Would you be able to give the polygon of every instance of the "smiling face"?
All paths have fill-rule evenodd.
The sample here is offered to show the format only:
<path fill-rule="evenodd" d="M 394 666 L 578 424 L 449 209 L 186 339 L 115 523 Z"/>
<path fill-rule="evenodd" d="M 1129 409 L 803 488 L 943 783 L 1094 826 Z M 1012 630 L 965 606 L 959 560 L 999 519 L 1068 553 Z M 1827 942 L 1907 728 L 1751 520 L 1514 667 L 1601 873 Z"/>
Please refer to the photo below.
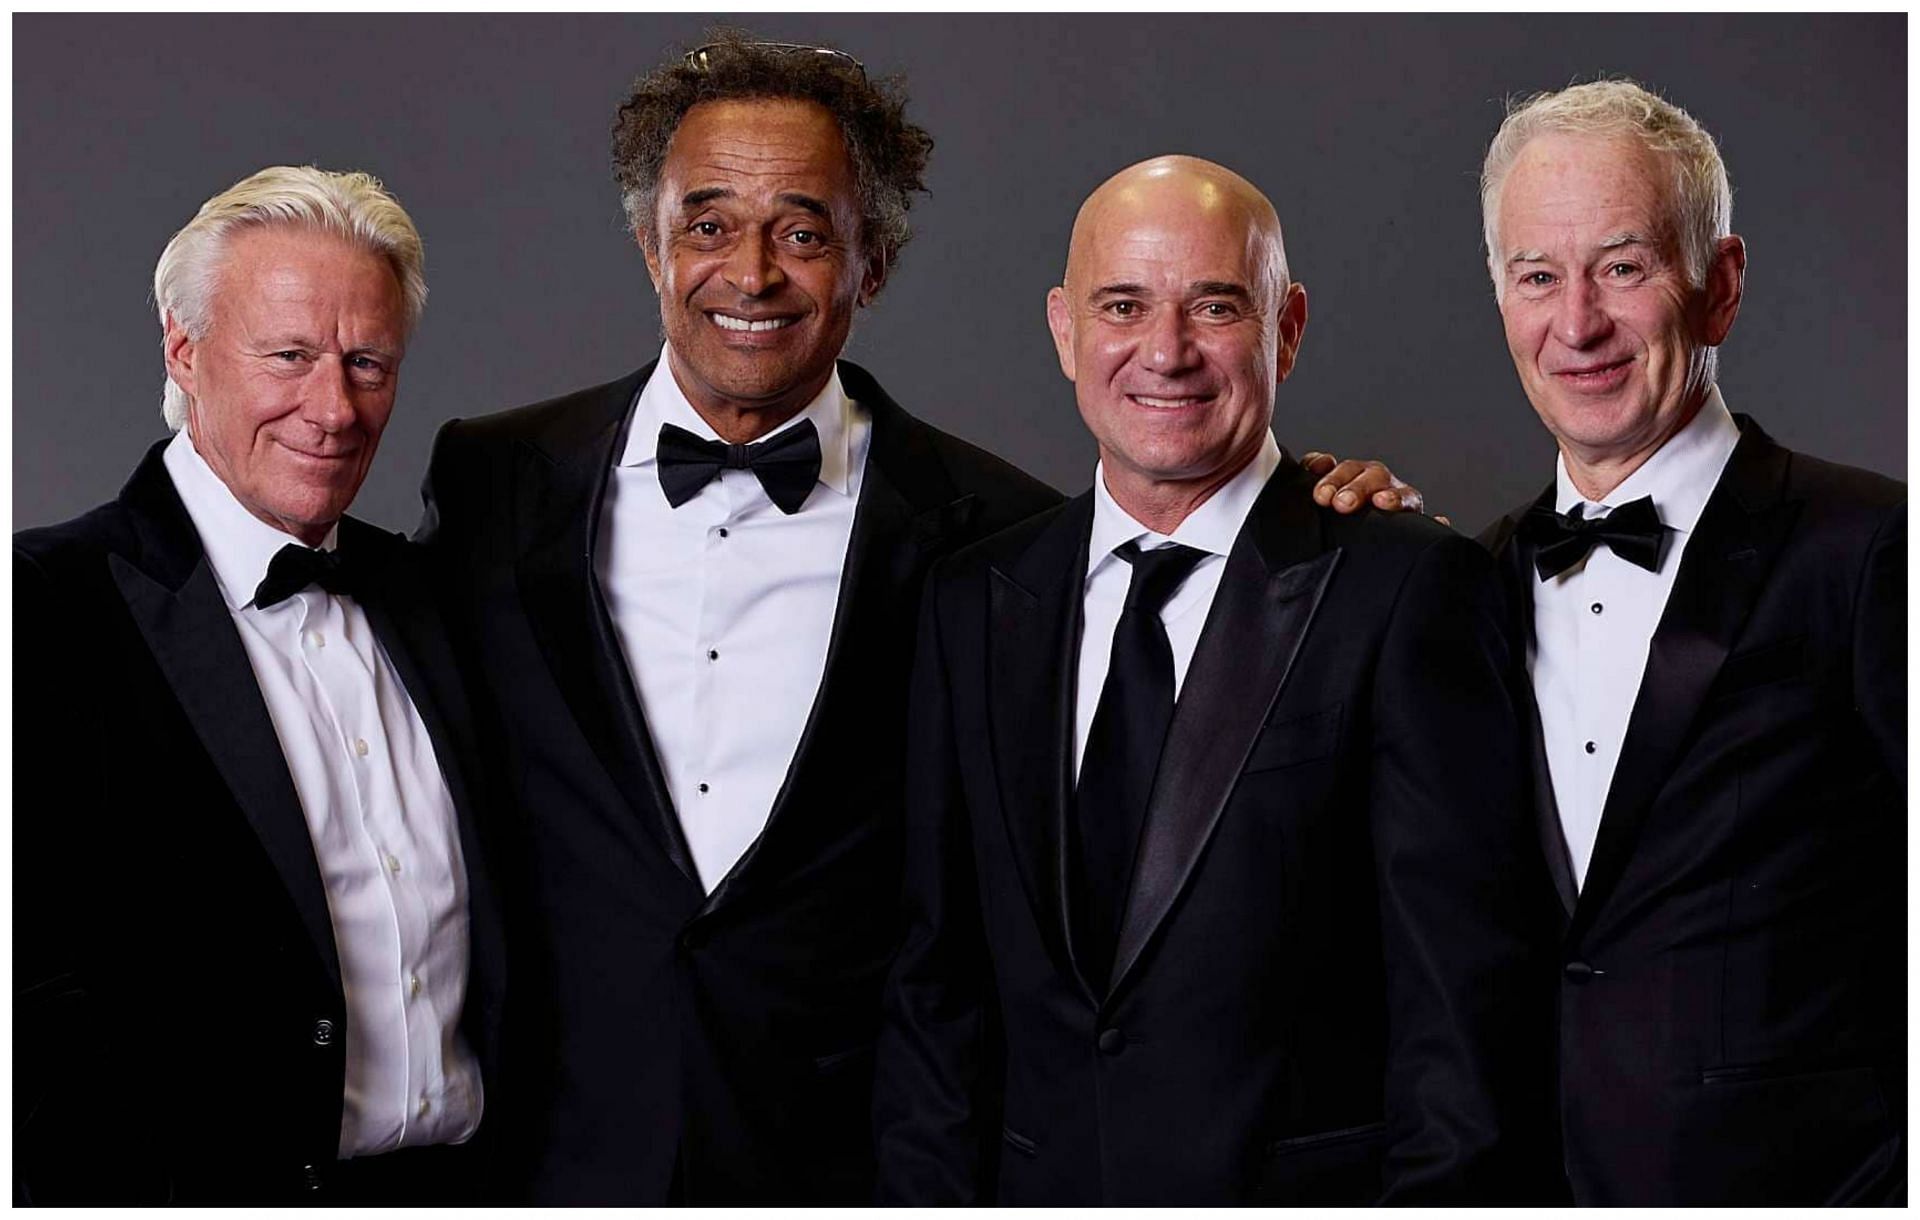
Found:
<path fill-rule="evenodd" d="M 1703 288 L 1690 283 L 1677 227 L 1670 175 L 1662 158 L 1631 139 L 1555 134 L 1537 136 L 1522 149 L 1500 190 L 1497 217 L 1502 286 L 1500 308 L 1510 352 L 1529 399 L 1573 466 L 1605 474 L 1583 482 L 1608 490 L 1694 417 L 1711 389 L 1709 350 L 1724 340 L 1738 311 L 1745 250 L 1737 236 L 1720 239 Z"/>
<path fill-rule="evenodd" d="M 728 441 L 744 442 L 765 434 L 799 411 L 823 388 L 846 341 L 855 311 L 880 285 L 880 272 L 861 251 L 859 201 L 851 164 L 839 129 L 827 110 L 810 102 L 753 100 L 700 103 L 688 112 L 673 137 L 660 178 L 654 235 L 639 235 L 660 303 L 675 379 L 696 410 Z"/>
<path fill-rule="evenodd" d="M 315 546 L 350 505 L 369 466 L 392 409 L 406 336 L 404 302 L 399 281 L 385 257 L 327 234 L 286 226 L 245 228 L 229 238 L 216 276 L 207 331 L 196 340 L 169 316 L 164 334 L 168 374 L 190 398 L 186 427 L 197 450 L 244 508 L 268 524 Z"/>
<path fill-rule="evenodd" d="M 1127 510 L 1149 525 L 1148 515 L 1177 522 L 1253 458 L 1270 426 L 1275 392 L 1292 368 L 1306 319 L 1305 291 L 1298 283 L 1279 289 L 1278 220 L 1250 185 L 1217 167 L 1185 158 L 1164 158 L 1124 172 L 1091 196 L 1076 223 L 1066 282 L 1048 295 L 1048 316 L 1062 370 L 1073 383 L 1081 416 L 1099 444 L 1108 489 Z"/>

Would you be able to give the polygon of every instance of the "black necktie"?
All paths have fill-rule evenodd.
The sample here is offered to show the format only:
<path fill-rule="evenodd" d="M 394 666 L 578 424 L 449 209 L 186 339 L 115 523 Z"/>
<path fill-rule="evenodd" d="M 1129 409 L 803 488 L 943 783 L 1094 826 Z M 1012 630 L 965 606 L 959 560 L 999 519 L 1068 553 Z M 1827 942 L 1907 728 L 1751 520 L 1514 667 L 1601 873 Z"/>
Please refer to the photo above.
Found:
<path fill-rule="evenodd" d="M 1650 495 L 1618 507 L 1604 517 L 1583 520 L 1583 506 L 1577 503 L 1567 515 L 1560 515 L 1544 504 L 1536 504 L 1522 519 L 1520 537 L 1536 546 L 1535 565 L 1541 581 L 1551 579 L 1583 559 L 1597 542 L 1608 546 L 1616 556 L 1651 572 L 1658 569 L 1661 541 L 1667 528 L 1661 524 Z"/>
<path fill-rule="evenodd" d="M 795 513 L 808 497 L 819 475 L 821 457 L 817 430 L 811 419 L 803 421 L 765 441 L 742 445 L 704 439 L 672 424 L 662 424 L 656 454 L 661 485 L 669 504 L 675 509 L 692 497 L 724 469 L 751 469 L 774 504 L 785 514 Z"/>
<path fill-rule="evenodd" d="M 1078 879 L 1074 904 L 1081 961 L 1090 983 L 1103 988 L 1112 968 L 1114 950 L 1140 832 L 1174 706 L 1173 654 L 1159 612 L 1206 552 L 1175 544 L 1144 552 L 1132 541 L 1113 551 L 1133 568 L 1124 608 L 1116 625 L 1108 671 L 1082 758 L 1076 800 Z"/>
<path fill-rule="evenodd" d="M 343 561 L 338 551 L 326 551 L 290 543 L 281 548 L 271 560 L 267 574 L 258 584 L 254 597 L 256 607 L 263 609 L 281 602 L 312 584 L 334 595 L 354 595 L 356 583 L 352 567 Z"/>

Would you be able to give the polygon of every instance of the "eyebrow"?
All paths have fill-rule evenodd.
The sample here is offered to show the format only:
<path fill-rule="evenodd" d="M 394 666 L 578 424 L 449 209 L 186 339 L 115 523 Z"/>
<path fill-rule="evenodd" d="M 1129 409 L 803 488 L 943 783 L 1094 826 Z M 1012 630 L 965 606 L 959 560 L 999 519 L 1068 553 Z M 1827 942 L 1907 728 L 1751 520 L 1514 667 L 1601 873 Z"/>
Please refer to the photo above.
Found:
<path fill-rule="evenodd" d="M 1246 286 L 1235 282 L 1208 280 L 1192 282 L 1188 287 L 1188 296 L 1227 296 L 1249 302 L 1253 296 Z M 1148 295 L 1148 289 L 1142 284 L 1127 282 L 1104 285 L 1097 288 L 1089 295 L 1092 300 L 1112 296 L 1139 296 Z"/>
<path fill-rule="evenodd" d="M 831 219 L 831 211 L 827 202 L 800 192 L 785 192 L 776 197 L 779 202 L 796 207 L 825 219 Z M 718 199 L 737 197 L 737 193 L 729 187 L 717 186 L 692 190 L 682 197 L 682 208 L 691 210 Z"/>
<path fill-rule="evenodd" d="M 1595 248 L 1601 250 L 1613 250 L 1634 246 L 1656 248 L 1658 243 L 1652 238 L 1636 231 L 1623 231 L 1602 237 L 1596 244 Z M 1514 252 L 1507 261 L 1508 265 L 1551 261 L 1545 252 L 1535 249 L 1522 249 Z"/>

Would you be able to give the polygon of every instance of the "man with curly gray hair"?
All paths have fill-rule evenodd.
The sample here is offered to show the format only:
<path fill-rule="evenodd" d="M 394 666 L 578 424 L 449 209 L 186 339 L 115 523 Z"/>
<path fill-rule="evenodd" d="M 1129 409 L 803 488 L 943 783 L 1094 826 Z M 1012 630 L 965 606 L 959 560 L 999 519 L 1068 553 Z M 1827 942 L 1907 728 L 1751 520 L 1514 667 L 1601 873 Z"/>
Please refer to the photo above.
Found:
<path fill-rule="evenodd" d="M 208 201 L 168 244 L 155 272 L 172 437 L 155 444 L 116 500 L 74 521 L 15 535 L 16 699 L 18 703 L 15 844 L 21 859 L 62 864 L 17 872 L 15 1108 L 15 1200 L 36 1203 L 446 1203 L 485 1197 L 486 1160 L 474 1152 L 498 1028 L 501 931 L 478 847 L 477 782 L 464 693 L 416 556 L 406 540 L 346 517 L 394 405 L 401 360 L 426 296 L 420 237 L 401 206 L 372 176 L 282 165 L 259 171 Z"/>
<path fill-rule="evenodd" d="M 515 819 L 502 838 L 522 885 L 516 971 L 532 1001 L 509 1017 L 531 1195 L 548 1202 L 858 1204 L 870 1199 L 874 1172 L 869 1110 L 883 971 L 898 939 L 903 735 L 917 602 L 926 570 L 944 554 L 1056 502 L 1056 494 L 998 459 L 914 419 L 864 370 L 839 358 L 853 320 L 896 269 L 932 140 L 904 116 L 904 94 L 838 49 L 760 42 L 732 31 L 643 75 L 614 118 L 614 171 L 633 235 L 661 305 L 660 357 L 615 381 L 513 412 L 451 423 L 438 438 L 428 479 L 426 529 L 469 651 L 493 693 Z"/>
<path fill-rule="evenodd" d="M 1905 484 L 1786 450 L 1724 400 L 1714 359 L 1742 307 L 1748 248 L 1732 231 L 1728 175 L 1712 137 L 1687 112 L 1629 80 L 1602 80 L 1530 98 L 1510 112 L 1486 155 L 1482 191 L 1489 266 L 1510 352 L 1524 390 L 1560 450 L 1554 482 L 1488 531 L 1517 609 L 1525 683 L 1536 710 L 1541 839 L 1563 903 L 1557 1070 L 1566 1177 L 1575 1202 L 1606 1205 L 1885 1203 L 1905 1194 Z"/>

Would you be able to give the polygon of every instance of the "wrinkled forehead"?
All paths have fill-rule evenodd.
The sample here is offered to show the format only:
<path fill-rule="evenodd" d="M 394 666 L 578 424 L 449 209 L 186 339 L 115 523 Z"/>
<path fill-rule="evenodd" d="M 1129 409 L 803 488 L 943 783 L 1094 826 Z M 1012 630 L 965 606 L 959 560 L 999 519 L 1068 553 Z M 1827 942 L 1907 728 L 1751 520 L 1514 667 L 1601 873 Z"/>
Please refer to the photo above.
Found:
<path fill-rule="evenodd" d="M 1235 194 L 1202 184 L 1180 191 L 1124 188 L 1089 203 L 1076 224 L 1067 273 L 1069 283 L 1088 289 L 1115 278 L 1179 284 L 1204 281 L 1240 282 L 1256 293 L 1274 288 L 1279 254 L 1278 224 Z"/>
<path fill-rule="evenodd" d="M 1528 225 L 1581 226 L 1626 223 L 1671 236 L 1678 204 L 1673 158 L 1649 148 L 1631 136 L 1544 133 L 1524 144 L 1500 188 L 1498 219 L 1503 232 Z"/>

